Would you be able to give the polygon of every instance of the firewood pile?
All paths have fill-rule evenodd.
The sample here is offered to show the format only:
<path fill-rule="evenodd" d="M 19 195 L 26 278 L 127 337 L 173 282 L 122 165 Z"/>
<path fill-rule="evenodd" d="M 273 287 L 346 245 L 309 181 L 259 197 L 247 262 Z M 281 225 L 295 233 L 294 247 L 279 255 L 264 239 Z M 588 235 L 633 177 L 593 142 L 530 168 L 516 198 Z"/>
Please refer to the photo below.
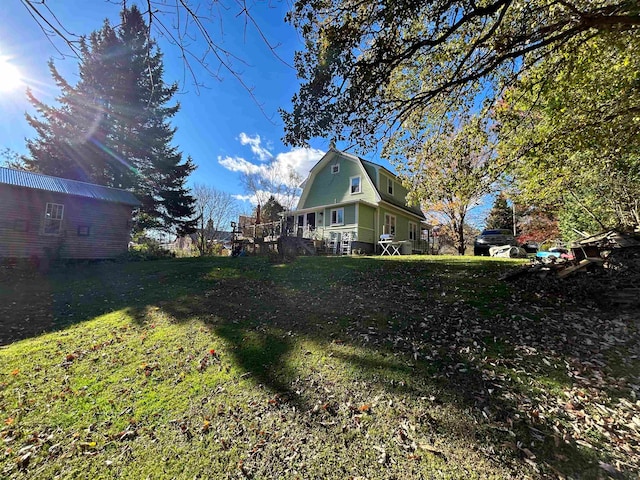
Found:
<path fill-rule="evenodd" d="M 584 238 L 571 246 L 571 254 L 568 258 L 546 257 L 533 259 L 531 264 L 506 273 L 502 276 L 501 280 L 512 282 L 527 289 L 572 297 L 577 300 L 589 298 L 606 307 L 634 308 L 640 305 L 640 234 L 625 233 L 615 230 L 612 230 Z"/>

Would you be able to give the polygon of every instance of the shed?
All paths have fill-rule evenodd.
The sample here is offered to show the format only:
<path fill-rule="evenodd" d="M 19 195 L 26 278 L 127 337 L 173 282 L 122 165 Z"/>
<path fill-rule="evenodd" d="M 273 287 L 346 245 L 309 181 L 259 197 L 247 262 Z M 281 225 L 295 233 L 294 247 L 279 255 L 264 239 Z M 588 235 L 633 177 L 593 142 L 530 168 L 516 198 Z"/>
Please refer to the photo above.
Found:
<path fill-rule="evenodd" d="M 88 183 L 8 168 L 0 167 L 0 257 L 13 258 L 109 259 L 126 252 L 130 238 L 132 211 L 141 204 L 131 192 Z"/>

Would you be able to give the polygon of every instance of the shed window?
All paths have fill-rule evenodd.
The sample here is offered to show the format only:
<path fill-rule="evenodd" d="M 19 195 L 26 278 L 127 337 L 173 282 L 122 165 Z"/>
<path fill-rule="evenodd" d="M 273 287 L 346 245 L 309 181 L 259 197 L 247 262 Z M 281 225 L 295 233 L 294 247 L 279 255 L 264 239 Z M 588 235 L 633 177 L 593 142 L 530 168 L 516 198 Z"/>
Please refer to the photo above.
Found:
<path fill-rule="evenodd" d="M 331 166 L 331 172 L 332 174 L 336 174 L 339 173 L 340 169 L 340 165 L 339 164 L 335 164 Z"/>
<path fill-rule="evenodd" d="M 361 177 L 359 176 L 354 176 L 356 177 L 351 177 L 350 182 L 350 190 L 351 194 L 354 194 L 361 193 Z"/>
<path fill-rule="evenodd" d="M 43 234 L 48 235 L 59 235 L 62 230 L 62 223 L 64 211 L 64 204 L 48 203 L 47 202 L 46 207 L 43 230 Z"/>
<path fill-rule="evenodd" d="M 342 208 L 338 208 L 340 209 L 335 209 L 331 210 L 331 225 L 343 225 L 344 223 L 344 209 Z"/>

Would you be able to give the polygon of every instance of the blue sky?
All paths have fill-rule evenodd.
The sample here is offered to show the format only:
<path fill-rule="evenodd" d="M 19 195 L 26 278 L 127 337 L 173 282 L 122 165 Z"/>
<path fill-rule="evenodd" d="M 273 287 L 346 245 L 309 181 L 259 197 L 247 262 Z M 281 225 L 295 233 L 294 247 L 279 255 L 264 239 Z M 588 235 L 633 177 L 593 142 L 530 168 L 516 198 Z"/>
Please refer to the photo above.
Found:
<path fill-rule="evenodd" d="M 227 71 L 219 69 L 221 79 L 211 78 L 196 61 L 191 64 L 198 82 L 205 85 L 196 86 L 177 49 L 155 32 L 155 36 L 164 54 L 165 82 L 179 82 L 182 91 L 174 98 L 181 103 L 181 110 L 172 123 L 178 128 L 174 143 L 187 155 L 191 155 L 198 168 L 191 176 L 190 183 L 203 183 L 244 198 L 246 194 L 239 180 L 241 172 L 248 170 L 256 172 L 265 171 L 271 164 L 294 167 L 303 177 L 328 148 L 328 141 L 316 140 L 309 149 L 293 149 L 282 144 L 283 126 L 277 109 L 290 107 L 290 100 L 299 85 L 292 65 L 294 51 L 303 47 L 294 28 L 284 22 L 288 2 L 258 2 L 251 11 L 264 34 L 284 63 L 273 54 L 252 25 L 245 25 L 236 1 L 228 0 L 227 9 L 219 8 L 211 13 L 216 17 L 210 30 L 217 42 L 240 59 L 233 61 L 243 81 L 251 90 L 255 98 Z M 55 87 L 47 68 L 47 60 L 52 58 L 64 77 L 73 84 L 77 79 L 77 58 L 62 58 L 19 0 L 4 0 L 3 5 L 4 20 L 0 25 L 0 57 L 20 70 L 24 81 L 44 103 L 52 103 L 59 92 Z M 114 25 L 118 23 L 119 5 L 102 0 L 59 0 L 50 4 L 61 23 L 73 34 L 87 34 L 101 27 L 103 20 L 108 17 Z M 9 148 L 19 153 L 26 153 L 24 138 L 33 138 L 34 132 L 24 119 L 24 112 L 34 112 L 27 100 L 23 88 L 0 92 L 0 109 L 3 119 L 0 123 L 0 149 Z M 199 39 L 192 43 L 193 52 L 203 52 L 203 42 Z M 51 40 L 64 53 L 71 53 L 59 39 Z M 251 210 L 251 204 L 245 200 L 242 209 Z M 211 62 L 212 68 L 217 69 L 215 62 Z M 173 20 L 164 17 L 167 24 Z M 138 0 L 128 4 L 142 3 Z"/>
<path fill-rule="evenodd" d="M 252 200 L 239 182 L 243 171 L 266 172 L 269 168 L 282 169 L 293 167 L 303 178 L 329 147 L 328 139 L 315 139 L 308 149 L 287 147 L 282 143 L 283 125 L 278 112 L 279 108 L 289 109 L 292 97 L 300 83 L 292 66 L 294 51 L 303 49 L 303 45 L 296 31 L 284 21 L 289 2 L 276 0 L 256 1 L 251 12 L 268 41 L 276 47 L 277 58 L 251 24 L 245 24 L 237 0 L 225 0 L 226 9 L 221 7 L 211 12 L 199 11 L 213 19 L 209 31 L 219 45 L 238 57 L 234 64 L 246 86 L 250 88 L 255 100 L 244 86 L 227 71 L 219 69 L 220 79 L 213 78 L 196 62 L 190 62 L 198 82 L 205 84 L 197 87 L 191 74 L 180 57 L 180 52 L 155 30 L 154 35 L 164 54 L 165 83 L 178 82 L 182 90 L 175 98 L 182 106 L 173 123 L 177 128 L 174 144 L 180 148 L 185 156 L 191 155 L 198 168 L 190 177 L 190 183 L 205 184 L 234 195 L 240 200 L 242 211 L 249 212 L 252 208 Z M 40 100 L 52 104 L 58 92 L 48 71 L 47 62 L 51 57 L 65 78 L 74 85 L 77 79 L 77 59 L 70 57 L 64 58 L 55 48 L 68 55 L 71 51 L 57 38 L 48 39 L 20 0 L 3 0 L 3 20 L 0 24 L 0 70 L 5 61 L 20 70 L 24 84 L 30 86 Z M 106 0 L 57 0 L 48 3 L 62 25 L 71 33 L 81 35 L 100 28 L 105 17 L 117 25 L 120 5 Z M 25 97 L 23 84 L 20 89 L 0 90 L 0 149 L 9 148 L 19 153 L 26 153 L 25 138 L 32 138 L 35 133 L 25 120 L 24 112 L 35 113 Z M 362 156 L 393 170 L 392 166 L 374 152 Z M 204 52 L 202 38 L 193 38 L 190 48 L 197 53 Z M 146 0 L 130 0 L 128 5 L 139 4 L 143 12 L 146 7 Z M 176 18 L 164 16 L 165 24 L 170 25 Z M 218 64 L 211 62 L 211 68 L 217 69 Z M 4 73 L 0 72 L 0 87 Z"/>

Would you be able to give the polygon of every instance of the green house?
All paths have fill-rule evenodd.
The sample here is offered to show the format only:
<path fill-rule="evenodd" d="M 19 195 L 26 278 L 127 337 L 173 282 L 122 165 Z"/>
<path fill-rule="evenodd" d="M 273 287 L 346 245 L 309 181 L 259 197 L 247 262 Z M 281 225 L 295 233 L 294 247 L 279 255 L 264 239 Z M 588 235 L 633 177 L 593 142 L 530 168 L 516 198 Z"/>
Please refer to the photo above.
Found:
<path fill-rule="evenodd" d="M 312 169 L 302 186 L 303 190 L 296 210 L 291 212 L 294 230 L 300 236 L 322 241 L 335 253 L 349 253 L 356 251 L 371 253 L 376 252 L 381 235 L 390 235 L 397 241 L 404 241 L 402 253 L 420 250 L 421 223 L 426 219 L 419 207 L 408 205 L 406 200 L 407 192 L 396 175 L 381 166 L 353 155 L 331 148 Z"/>

